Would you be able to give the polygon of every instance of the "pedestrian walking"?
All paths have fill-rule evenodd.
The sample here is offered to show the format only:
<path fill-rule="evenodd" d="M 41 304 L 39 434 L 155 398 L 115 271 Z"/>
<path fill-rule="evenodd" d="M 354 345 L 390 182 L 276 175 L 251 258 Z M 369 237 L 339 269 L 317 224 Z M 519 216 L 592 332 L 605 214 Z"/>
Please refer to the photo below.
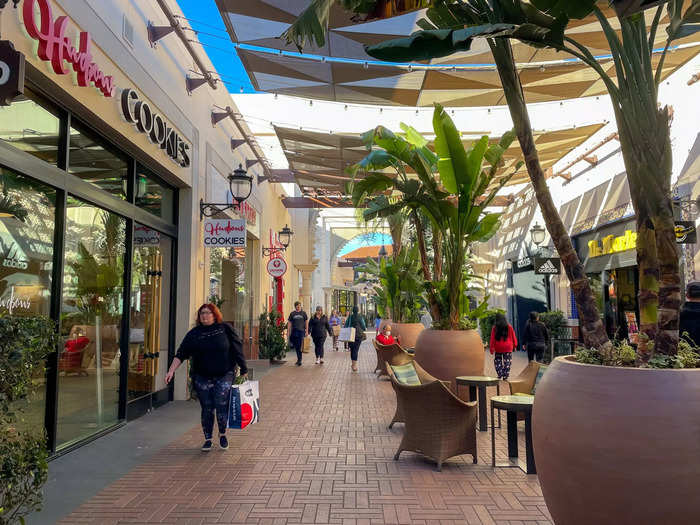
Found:
<path fill-rule="evenodd" d="M 374 326 L 375 327 L 375 331 L 378 335 L 380 333 L 379 329 L 382 321 L 381 316 L 377 315 Z"/>
<path fill-rule="evenodd" d="M 680 336 L 688 341 L 694 346 L 700 346 L 700 282 L 695 281 L 688 284 L 686 288 L 686 301 L 680 312 L 679 331 Z"/>
<path fill-rule="evenodd" d="M 354 341 L 349 343 L 351 355 L 351 364 L 352 370 L 356 372 L 358 370 L 357 363 L 360 344 L 365 338 L 366 324 L 363 318 L 359 313 L 358 306 L 353 306 L 352 313 L 346 320 L 345 327 L 355 327 L 355 337 Z"/>
<path fill-rule="evenodd" d="M 549 332 L 545 324 L 540 321 L 538 312 L 532 311 L 526 324 L 523 336 L 523 350 L 527 351 L 529 361 L 535 360 L 541 363 L 545 351 L 549 343 Z"/>
<path fill-rule="evenodd" d="M 489 347 L 492 355 L 494 355 L 494 364 L 499 379 L 507 380 L 509 376 L 513 351 L 517 348 L 517 339 L 513 328 L 507 321 L 504 314 L 498 312 L 495 317 L 495 322 L 491 332 Z"/>
<path fill-rule="evenodd" d="M 302 350 L 304 339 L 308 333 L 308 317 L 305 311 L 302 310 L 301 302 L 297 301 L 294 304 L 294 311 L 291 312 L 288 318 L 288 333 L 290 344 L 296 351 L 297 359 L 296 366 L 302 366 Z"/>
<path fill-rule="evenodd" d="M 384 326 L 381 333 L 376 337 L 377 342 L 383 345 L 390 345 L 395 344 L 396 340 L 391 334 L 391 325 L 387 323 Z"/>
<path fill-rule="evenodd" d="M 201 406 L 201 423 L 205 440 L 201 448 L 204 451 L 211 451 L 215 411 L 219 430 L 219 444 L 222 449 L 228 449 L 228 443 L 226 435 L 229 411 L 230 394 L 236 364 L 240 367 L 240 375 L 245 378 L 248 372 L 242 349 L 242 342 L 234 328 L 223 322 L 221 312 L 214 304 L 203 304 L 197 311 L 196 326 L 186 334 L 165 377 L 165 384 L 170 383 L 175 372 L 184 360 L 192 358 L 192 382 Z"/>
<path fill-rule="evenodd" d="M 333 336 L 333 333 L 327 316 L 323 314 L 323 310 L 321 306 L 317 306 L 314 315 L 309 322 L 309 332 L 314 343 L 316 359 L 316 364 L 323 364 L 324 352 L 324 346 L 326 338 L 326 334 Z"/>
<path fill-rule="evenodd" d="M 333 333 L 332 339 L 334 351 L 338 351 L 338 340 L 340 327 L 342 326 L 342 321 L 338 314 L 335 310 L 331 310 L 331 316 L 329 319 L 329 323 L 332 329 Z"/>

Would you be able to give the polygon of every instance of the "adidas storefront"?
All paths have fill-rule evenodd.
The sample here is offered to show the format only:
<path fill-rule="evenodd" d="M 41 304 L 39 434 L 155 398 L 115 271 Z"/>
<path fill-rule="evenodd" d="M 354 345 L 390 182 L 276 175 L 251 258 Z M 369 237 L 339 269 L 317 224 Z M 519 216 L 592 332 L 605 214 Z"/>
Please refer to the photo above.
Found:
<path fill-rule="evenodd" d="M 635 220 L 631 219 L 604 226 L 573 238 L 576 249 L 595 293 L 599 310 L 603 318 L 609 337 L 628 338 L 635 343 L 638 331 L 639 315 L 637 298 L 639 277 L 636 259 L 636 231 Z"/>

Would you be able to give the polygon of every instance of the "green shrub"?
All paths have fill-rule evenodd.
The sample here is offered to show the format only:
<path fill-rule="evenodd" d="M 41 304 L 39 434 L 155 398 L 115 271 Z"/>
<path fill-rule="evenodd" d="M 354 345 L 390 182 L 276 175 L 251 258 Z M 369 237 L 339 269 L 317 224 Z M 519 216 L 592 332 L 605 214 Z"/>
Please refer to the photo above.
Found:
<path fill-rule="evenodd" d="M 608 366 L 624 366 L 629 367 L 636 366 L 636 351 L 627 340 L 614 343 L 608 358 L 595 349 L 581 349 L 576 351 L 575 355 L 577 363 L 594 364 Z M 700 349 L 681 339 L 677 355 L 654 354 L 649 360 L 646 366 L 650 368 L 670 369 L 691 368 L 696 368 L 700 366 Z"/>
<path fill-rule="evenodd" d="M 259 354 L 260 358 L 269 359 L 280 359 L 284 357 L 289 349 L 289 346 L 284 337 L 284 324 L 280 314 L 275 310 L 268 312 L 264 311 L 260 314 L 258 332 Z"/>
<path fill-rule="evenodd" d="M 24 517 L 41 508 L 42 495 L 41 488 L 46 481 L 48 472 L 45 433 L 36 429 L 19 430 L 22 414 L 31 400 L 30 392 L 33 377 L 42 373 L 45 360 L 49 353 L 56 351 L 58 341 L 56 324 L 50 319 L 38 316 L 25 318 L 2 316 L 0 320 L 0 525 L 20 522 L 24 524 Z"/>

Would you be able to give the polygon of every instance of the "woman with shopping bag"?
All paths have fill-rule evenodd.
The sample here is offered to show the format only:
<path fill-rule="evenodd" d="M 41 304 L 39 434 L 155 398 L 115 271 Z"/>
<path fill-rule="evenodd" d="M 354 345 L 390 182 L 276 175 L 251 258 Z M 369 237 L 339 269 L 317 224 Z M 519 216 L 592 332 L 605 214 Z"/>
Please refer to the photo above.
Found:
<path fill-rule="evenodd" d="M 353 306 L 352 314 L 347 318 L 345 325 L 346 328 L 355 328 L 355 334 L 354 341 L 350 341 L 349 343 L 351 355 L 351 366 L 353 371 L 357 372 L 358 369 L 357 364 L 359 348 L 362 342 L 365 338 L 366 325 L 363 317 L 359 314 L 359 310 L 357 306 Z"/>
<path fill-rule="evenodd" d="M 219 444 L 222 449 L 229 448 L 226 433 L 229 411 L 229 405 L 235 366 L 239 365 L 241 376 L 245 378 L 248 370 L 242 349 L 242 342 L 235 329 L 223 321 L 221 311 L 213 304 L 204 304 L 197 311 L 196 326 L 187 333 L 180 346 L 165 378 L 165 384 L 170 383 L 175 372 L 184 360 L 192 358 L 192 381 L 201 405 L 201 422 L 205 440 L 201 448 L 204 451 L 211 451 L 215 411 L 219 430 Z"/>
<path fill-rule="evenodd" d="M 340 331 L 342 324 L 341 318 L 338 315 L 337 311 L 333 310 L 331 312 L 331 316 L 329 319 L 329 323 L 331 327 L 333 334 L 332 338 L 333 344 L 333 349 L 338 352 L 338 338 L 340 334 Z"/>

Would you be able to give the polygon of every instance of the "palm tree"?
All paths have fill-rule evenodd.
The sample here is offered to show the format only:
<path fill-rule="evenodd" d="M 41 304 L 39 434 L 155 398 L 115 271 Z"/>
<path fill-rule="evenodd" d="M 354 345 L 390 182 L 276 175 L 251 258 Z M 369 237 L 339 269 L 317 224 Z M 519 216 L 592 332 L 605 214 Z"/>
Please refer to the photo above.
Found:
<path fill-rule="evenodd" d="M 509 42 L 495 38 L 512 31 L 512 25 L 506 23 L 509 14 L 502 10 L 499 2 L 489 2 L 485 0 L 469 0 L 457 2 L 430 2 L 439 5 L 428 10 L 427 19 L 420 22 L 425 29 L 408 38 L 393 40 L 366 48 L 368 53 L 376 58 L 389 61 L 407 61 L 422 60 L 450 55 L 459 50 L 468 50 L 474 37 L 486 37 L 493 54 L 529 175 L 548 230 L 562 261 L 576 301 L 581 321 L 581 330 L 585 344 L 590 347 L 608 348 L 610 344 L 597 308 L 594 295 L 577 254 L 552 199 L 537 153 L 524 95 Z M 313 39 L 320 48 L 325 42 L 325 31 L 327 27 L 327 14 L 335 0 L 315 0 L 282 36 L 300 48 Z M 365 7 L 362 13 L 373 12 Z M 446 37 L 445 29 L 451 30 Z M 520 30 L 527 34 L 527 28 Z"/>

